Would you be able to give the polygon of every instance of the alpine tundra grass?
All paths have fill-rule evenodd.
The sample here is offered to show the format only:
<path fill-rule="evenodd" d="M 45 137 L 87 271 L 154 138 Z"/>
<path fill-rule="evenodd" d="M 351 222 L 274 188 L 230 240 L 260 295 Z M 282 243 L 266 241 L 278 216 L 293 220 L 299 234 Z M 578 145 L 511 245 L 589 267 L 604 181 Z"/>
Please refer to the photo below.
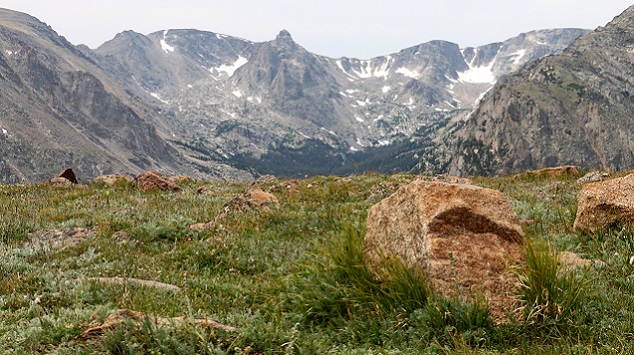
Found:
<path fill-rule="evenodd" d="M 390 193 L 379 188 L 381 183 L 406 184 L 417 176 L 370 174 L 346 177 L 312 177 L 300 181 L 298 190 L 275 189 L 280 207 L 229 213 L 203 232 L 189 229 L 190 224 L 212 221 L 225 212 L 224 205 L 249 188 L 246 184 L 218 182 L 181 182 L 181 192 L 140 191 L 130 184 L 51 187 L 46 184 L 0 186 L 0 352 L 21 354 L 40 353 L 63 354 L 217 354 L 296 353 L 395 354 L 403 353 L 634 354 L 634 282 L 634 269 L 628 262 L 634 254 L 634 239 L 630 229 L 608 230 L 593 236 L 573 233 L 578 186 L 574 176 L 549 177 L 531 174 L 499 178 L 475 178 L 473 183 L 505 192 L 520 219 L 533 221 L 524 228 L 529 237 L 523 263 L 516 270 L 519 285 L 517 310 L 509 323 L 495 325 L 488 314 L 486 300 L 477 297 L 469 301 L 444 298 L 431 292 L 424 277 L 395 264 L 390 281 L 378 283 L 364 266 L 362 245 L 368 208 Z M 29 232 L 79 227 L 96 231 L 95 237 L 55 249 L 27 243 Z M 115 310 L 127 309 L 163 319 L 185 319 L 181 322 L 133 321 L 129 319 L 95 337 L 83 336 L 87 329 L 103 323 Z M 556 255 L 566 250 L 603 262 L 585 270 L 563 269 Z M 181 291 L 131 282 L 100 282 L 100 278 L 122 278 L 153 281 L 178 287 Z M 205 327 L 194 320 L 208 317 L 237 330 Z M 214 192 L 210 196 L 195 193 L 201 186 Z"/>

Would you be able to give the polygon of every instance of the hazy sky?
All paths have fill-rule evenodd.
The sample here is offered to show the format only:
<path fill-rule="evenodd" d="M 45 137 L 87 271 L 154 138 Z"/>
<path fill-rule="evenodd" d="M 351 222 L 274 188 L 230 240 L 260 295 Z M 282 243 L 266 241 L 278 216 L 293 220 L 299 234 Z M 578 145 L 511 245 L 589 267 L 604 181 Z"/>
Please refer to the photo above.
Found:
<path fill-rule="evenodd" d="M 192 28 L 240 37 L 258 42 L 272 40 L 281 29 L 287 29 L 298 43 L 313 53 L 334 57 L 349 56 L 363 59 L 392 53 L 421 43 L 439 39 L 458 43 L 461 47 L 481 45 L 504 40 L 530 30 L 569 27 L 594 29 L 607 23 L 633 4 L 633 0 L 389 0 L 325 0 L 313 1 L 291 0 L 107 0 L 0 0 L 0 6 L 30 14 L 47 23 L 74 44 L 86 44 L 93 49 L 126 29 L 146 34 L 165 29 Z"/>

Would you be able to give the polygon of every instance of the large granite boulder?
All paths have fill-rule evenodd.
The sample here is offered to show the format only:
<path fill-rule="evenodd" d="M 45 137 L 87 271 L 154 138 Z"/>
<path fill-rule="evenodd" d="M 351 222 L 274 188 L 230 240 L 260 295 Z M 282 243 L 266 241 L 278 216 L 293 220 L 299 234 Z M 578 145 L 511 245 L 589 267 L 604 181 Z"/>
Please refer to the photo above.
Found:
<path fill-rule="evenodd" d="M 498 191 L 470 185 L 450 184 L 417 180 L 401 188 L 394 194 L 371 208 L 367 221 L 367 232 L 364 242 L 365 261 L 368 268 L 378 279 L 390 278 L 390 265 L 397 262 L 414 271 L 426 274 L 434 291 L 450 296 L 457 291 L 462 295 L 483 292 L 490 302 L 492 314 L 500 319 L 514 304 L 515 281 L 508 266 L 519 261 L 524 235 L 519 221 L 511 207 L 507 196 Z"/>
<path fill-rule="evenodd" d="M 578 205 L 576 218 L 574 224 L 574 230 L 579 232 L 590 233 L 618 226 L 630 227 L 634 227 L 634 173 L 625 177 L 612 179 L 604 181 L 585 184 L 581 189 L 578 199 Z"/>

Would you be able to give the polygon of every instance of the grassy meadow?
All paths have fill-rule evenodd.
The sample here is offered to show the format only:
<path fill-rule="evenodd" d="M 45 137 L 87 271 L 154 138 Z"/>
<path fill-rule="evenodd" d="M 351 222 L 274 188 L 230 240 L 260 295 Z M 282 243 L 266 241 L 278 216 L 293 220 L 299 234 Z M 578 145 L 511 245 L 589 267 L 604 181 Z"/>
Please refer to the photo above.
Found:
<path fill-rule="evenodd" d="M 0 186 L 0 353 L 15 354 L 49 353 L 55 354 L 395 354 L 634 354 L 634 269 L 629 262 L 634 253 L 634 239 L 630 229 L 607 230 L 597 235 L 576 234 L 573 230 L 578 190 L 577 176 L 549 176 L 533 174 L 496 178 L 473 178 L 475 184 L 505 192 L 520 219 L 533 221 L 525 226 L 527 240 L 523 263 L 515 270 L 520 286 L 515 321 L 497 325 L 490 318 L 485 300 L 446 299 L 433 294 L 419 276 L 395 267 L 393 279 L 382 284 L 375 282 L 363 265 L 362 245 L 368 208 L 390 193 L 381 182 L 408 183 L 417 176 L 368 174 L 345 177 L 313 177 L 298 181 L 298 190 L 278 189 L 279 208 L 229 213 L 208 231 L 189 230 L 188 225 L 211 221 L 224 212 L 224 205 L 250 187 L 240 183 L 194 181 L 181 183 L 181 192 L 141 191 L 131 184 L 119 183 L 113 186 L 93 183 L 68 187 L 52 187 L 47 184 Z M 82 226 L 96 231 L 96 236 L 71 247 L 47 248 L 26 243 L 30 232 Z M 148 320 L 139 325 L 129 320 L 95 338 L 81 336 L 91 324 L 98 324 L 119 308 L 166 318 L 185 316 L 186 322 L 164 326 Z M 558 252 L 569 251 L 604 263 L 585 269 L 563 269 L 558 262 Z M 181 292 L 131 283 L 102 283 L 94 278 L 135 278 L 179 286 Z M 193 323 L 195 318 L 212 318 L 237 330 L 214 329 Z M 196 194 L 203 187 L 213 192 L 210 196 Z"/>

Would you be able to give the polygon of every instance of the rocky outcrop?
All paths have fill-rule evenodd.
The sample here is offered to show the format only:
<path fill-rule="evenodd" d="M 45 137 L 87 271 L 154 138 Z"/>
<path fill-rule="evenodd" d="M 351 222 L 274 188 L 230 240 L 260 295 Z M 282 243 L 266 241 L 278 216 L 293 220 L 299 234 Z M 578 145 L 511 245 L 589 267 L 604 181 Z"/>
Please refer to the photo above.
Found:
<path fill-rule="evenodd" d="M 507 267 L 510 261 L 519 260 L 520 250 L 524 235 L 517 217 L 511 208 L 508 198 L 501 192 L 474 186 L 429 182 L 419 180 L 401 188 L 394 194 L 371 208 L 367 221 L 367 234 L 364 241 L 365 259 L 367 268 L 380 279 L 389 278 L 391 263 L 400 263 L 411 270 L 426 274 L 433 287 L 442 293 L 449 294 L 456 290 L 470 294 L 483 289 L 491 301 L 492 307 L 503 313 L 502 308 L 509 310 L 513 302 L 514 283 Z"/>
<path fill-rule="evenodd" d="M 543 58 L 506 77 L 488 93 L 460 130 L 445 137 L 452 142 L 447 149 L 449 173 L 472 175 L 479 174 L 503 174 L 563 165 L 575 165 L 585 169 L 624 170 L 634 168 L 634 140 L 631 133 L 634 129 L 634 103 L 632 99 L 634 82 L 634 58 L 631 54 L 634 42 L 634 6 L 630 8 L 607 25 L 579 38 L 560 54 Z"/>
<path fill-rule="evenodd" d="M 574 223 L 574 229 L 578 232 L 588 233 L 604 231 L 617 226 L 634 227 L 634 173 L 625 177 L 608 180 L 601 182 L 589 183 L 584 185 L 579 193 L 576 219 Z"/>

